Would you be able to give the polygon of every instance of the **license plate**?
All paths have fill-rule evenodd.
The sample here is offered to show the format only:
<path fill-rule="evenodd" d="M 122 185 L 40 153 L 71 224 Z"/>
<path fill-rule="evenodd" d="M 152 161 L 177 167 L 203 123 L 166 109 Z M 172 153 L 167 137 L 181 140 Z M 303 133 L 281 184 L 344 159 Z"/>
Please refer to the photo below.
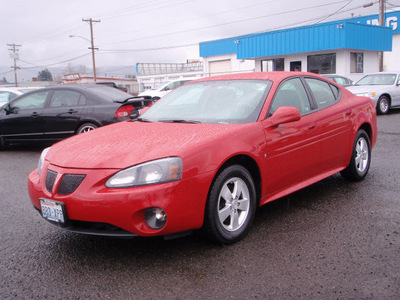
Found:
<path fill-rule="evenodd" d="M 40 200 L 41 207 L 42 217 L 48 220 L 60 223 L 64 223 L 65 222 L 64 203 L 42 198 Z"/>

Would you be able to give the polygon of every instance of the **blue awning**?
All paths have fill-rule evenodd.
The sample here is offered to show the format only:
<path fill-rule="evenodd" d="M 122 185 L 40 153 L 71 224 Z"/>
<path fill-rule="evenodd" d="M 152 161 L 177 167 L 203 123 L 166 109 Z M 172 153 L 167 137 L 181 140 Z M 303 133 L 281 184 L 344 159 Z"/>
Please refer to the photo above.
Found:
<path fill-rule="evenodd" d="M 333 22 L 287 29 L 243 36 L 200 43 L 200 56 L 205 57 L 228 54 L 237 54 L 237 59 L 246 59 L 275 56 L 308 52 L 342 49 L 369 50 L 374 51 L 392 51 L 392 29 L 387 27 L 355 23 L 348 21 Z"/>

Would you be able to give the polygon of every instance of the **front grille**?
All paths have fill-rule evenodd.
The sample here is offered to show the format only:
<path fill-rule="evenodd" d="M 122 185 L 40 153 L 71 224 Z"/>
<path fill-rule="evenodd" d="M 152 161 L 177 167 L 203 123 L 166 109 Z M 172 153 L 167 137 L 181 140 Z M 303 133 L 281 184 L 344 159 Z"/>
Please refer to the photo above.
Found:
<path fill-rule="evenodd" d="M 56 177 L 57 177 L 57 172 L 56 172 L 49 170 L 47 172 L 45 183 L 46 188 L 49 192 L 53 192 L 52 191 Z"/>
<path fill-rule="evenodd" d="M 61 195 L 67 195 L 73 193 L 78 187 L 87 175 L 73 174 L 65 174 L 62 179 L 58 189 L 58 194 Z"/>

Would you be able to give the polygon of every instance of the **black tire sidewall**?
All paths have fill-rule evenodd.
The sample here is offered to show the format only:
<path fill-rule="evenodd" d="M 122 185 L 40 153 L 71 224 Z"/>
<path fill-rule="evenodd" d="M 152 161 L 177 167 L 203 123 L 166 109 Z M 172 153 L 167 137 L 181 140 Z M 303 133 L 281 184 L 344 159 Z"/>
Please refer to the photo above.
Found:
<path fill-rule="evenodd" d="M 371 162 L 371 147 L 370 140 L 368 134 L 362 129 L 357 132 L 357 134 L 355 138 L 352 152 L 351 161 L 348 167 L 345 171 L 345 177 L 346 177 L 352 180 L 362 180 L 367 174 L 368 173 Z M 366 140 L 368 147 L 368 164 L 364 171 L 363 172 L 359 172 L 356 165 L 356 148 L 360 138 L 364 138 Z"/>
<path fill-rule="evenodd" d="M 383 114 L 387 114 L 388 112 L 390 107 L 390 103 L 388 97 L 384 96 L 381 96 L 378 101 L 377 104 L 377 110 L 378 114 L 383 115 Z M 383 100 L 384 98 L 387 101 L 388 105 L 388 109 L 386 111 L 382 111 L 381 108 L 381 103 Z"/>
<path fill-rule="evenodd" d="M 224 244 L 228 244 L 236 242 L 246 236 L 250 228 L 254 218 L 257 203 L 256 198 L 256 193 L 253 178 L 246 168 L 240 165 L 232 165 L 223 170 L 216 178 L 211 188 L 207 203 L 205 215 L 205 220 L 206 234 L 213 240 Z M 244 224 L 236 231 L 228 231 L 220 223 L 218 215 L 218 199 L 222 188 L 228 180 L 235 177 L 237 177 L 243 180 L 246 184 L 250 194 L 250 206 L 248 214 Z"/>

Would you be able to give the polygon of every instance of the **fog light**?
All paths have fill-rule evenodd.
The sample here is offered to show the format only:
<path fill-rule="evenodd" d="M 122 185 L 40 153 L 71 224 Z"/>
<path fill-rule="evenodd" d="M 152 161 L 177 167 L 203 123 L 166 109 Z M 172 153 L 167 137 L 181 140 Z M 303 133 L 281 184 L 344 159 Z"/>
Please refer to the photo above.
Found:
<path fill-rule="evenodd" d="M 158 230 L 165 226 L 167 219 L 167 217 L 166 213 L 163 209 L 154 207 L 146 210 L 144 217 L 146 223 L 150 228 Z"/>

